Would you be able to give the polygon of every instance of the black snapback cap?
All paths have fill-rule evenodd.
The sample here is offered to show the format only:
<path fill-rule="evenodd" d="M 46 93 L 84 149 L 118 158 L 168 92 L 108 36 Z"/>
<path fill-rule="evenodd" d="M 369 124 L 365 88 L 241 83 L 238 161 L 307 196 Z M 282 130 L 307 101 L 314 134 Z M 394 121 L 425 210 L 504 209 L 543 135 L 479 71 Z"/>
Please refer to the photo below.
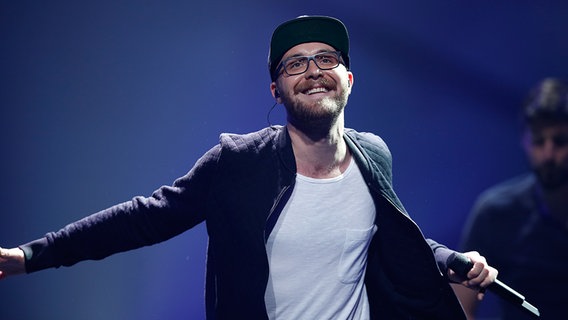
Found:
<path fill-rule="evenodd" d="M 274 73 L 280 61 L 285 53 L 291 48 L 299 44 L 310 42 L 321 42 L 329 45 L 341 52 L 343 60 L 347 69 L 350 69 L 349 54 L 349 38 L 347 30 L 344 24 L 339 20 L 335 18 L 326 16 L 300 16 L 296 18 L 285 22 L 278 26 L 274 31 L 271 39 L 268 60 L 268 66 L 271 78 L 273 81 L 277 78 Z"/>

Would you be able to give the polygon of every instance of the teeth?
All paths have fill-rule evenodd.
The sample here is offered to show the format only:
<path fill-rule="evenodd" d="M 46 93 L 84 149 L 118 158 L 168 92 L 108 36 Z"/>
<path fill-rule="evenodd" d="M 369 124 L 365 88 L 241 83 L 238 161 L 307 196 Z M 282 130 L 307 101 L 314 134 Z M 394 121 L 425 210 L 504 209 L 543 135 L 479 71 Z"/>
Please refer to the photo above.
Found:
<path fill-rule="evenodd" d="M 326 89 L 322 87 L 317 87 L 319 88 L 313 88 L 307 91 L 307 94 L 310 94 L 323 92 L 327 92 L 327 90 Z"/>

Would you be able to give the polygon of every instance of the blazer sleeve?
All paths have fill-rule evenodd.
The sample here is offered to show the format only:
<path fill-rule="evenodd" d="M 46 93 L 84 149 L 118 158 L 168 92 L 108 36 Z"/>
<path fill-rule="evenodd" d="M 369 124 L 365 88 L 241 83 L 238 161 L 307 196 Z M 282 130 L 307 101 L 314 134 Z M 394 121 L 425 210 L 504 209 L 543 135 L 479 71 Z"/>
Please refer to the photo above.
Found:
<path fill-rule="evenodd" d="M 43 237 L 20 246 L 25 255 L 27 272 L 29 273 L 52 267 L 69 266 L 84 260 L 99 260 L 116 253 L 151 245 L 167 240 L 206 220 L 208 202 L 205 200 L 211 196 L 211 186 L 216 179 L 216 168 L 221 148 L 217 145 L 204 154 L 187 174 L 179 178 L 170 186 L 162 186 L 149 197 L 138 196 L 129 201 L 121 203 L 69 224 L 56 232 L 49 232 Z"/>

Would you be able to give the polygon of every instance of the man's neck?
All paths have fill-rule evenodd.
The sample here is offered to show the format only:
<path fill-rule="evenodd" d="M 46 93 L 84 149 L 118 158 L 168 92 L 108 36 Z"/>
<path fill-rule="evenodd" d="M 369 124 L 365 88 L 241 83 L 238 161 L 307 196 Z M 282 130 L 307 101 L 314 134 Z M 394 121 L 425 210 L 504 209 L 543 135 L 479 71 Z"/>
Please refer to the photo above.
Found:
<path fill-rule="evenodd" d="M 350 162 L 351 156 L 343 137 L 344 129 L 342 121 L 335 125 L 325 132 L 311 133 L 307 133 L 289 123 L 287 126 L 292 142 L 298 173 L 313 178 L 330 178 L 338 176 L 346 170 Z"/>

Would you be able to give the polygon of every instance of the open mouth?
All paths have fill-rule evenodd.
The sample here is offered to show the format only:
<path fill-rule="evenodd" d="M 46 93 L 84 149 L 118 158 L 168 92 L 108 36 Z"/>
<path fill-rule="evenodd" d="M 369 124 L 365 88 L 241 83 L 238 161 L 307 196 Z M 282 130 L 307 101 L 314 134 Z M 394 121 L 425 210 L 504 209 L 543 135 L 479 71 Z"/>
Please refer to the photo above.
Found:
<path fill-rule="evenodd" d="M 304 94 L 310 95 L 312 94 L 321 93 L 325 93 L 329 91 L 329 90 L 323 87 L 318 87 L 314 88 L 311 88 L 305 91 L 304 90 Z"/>

